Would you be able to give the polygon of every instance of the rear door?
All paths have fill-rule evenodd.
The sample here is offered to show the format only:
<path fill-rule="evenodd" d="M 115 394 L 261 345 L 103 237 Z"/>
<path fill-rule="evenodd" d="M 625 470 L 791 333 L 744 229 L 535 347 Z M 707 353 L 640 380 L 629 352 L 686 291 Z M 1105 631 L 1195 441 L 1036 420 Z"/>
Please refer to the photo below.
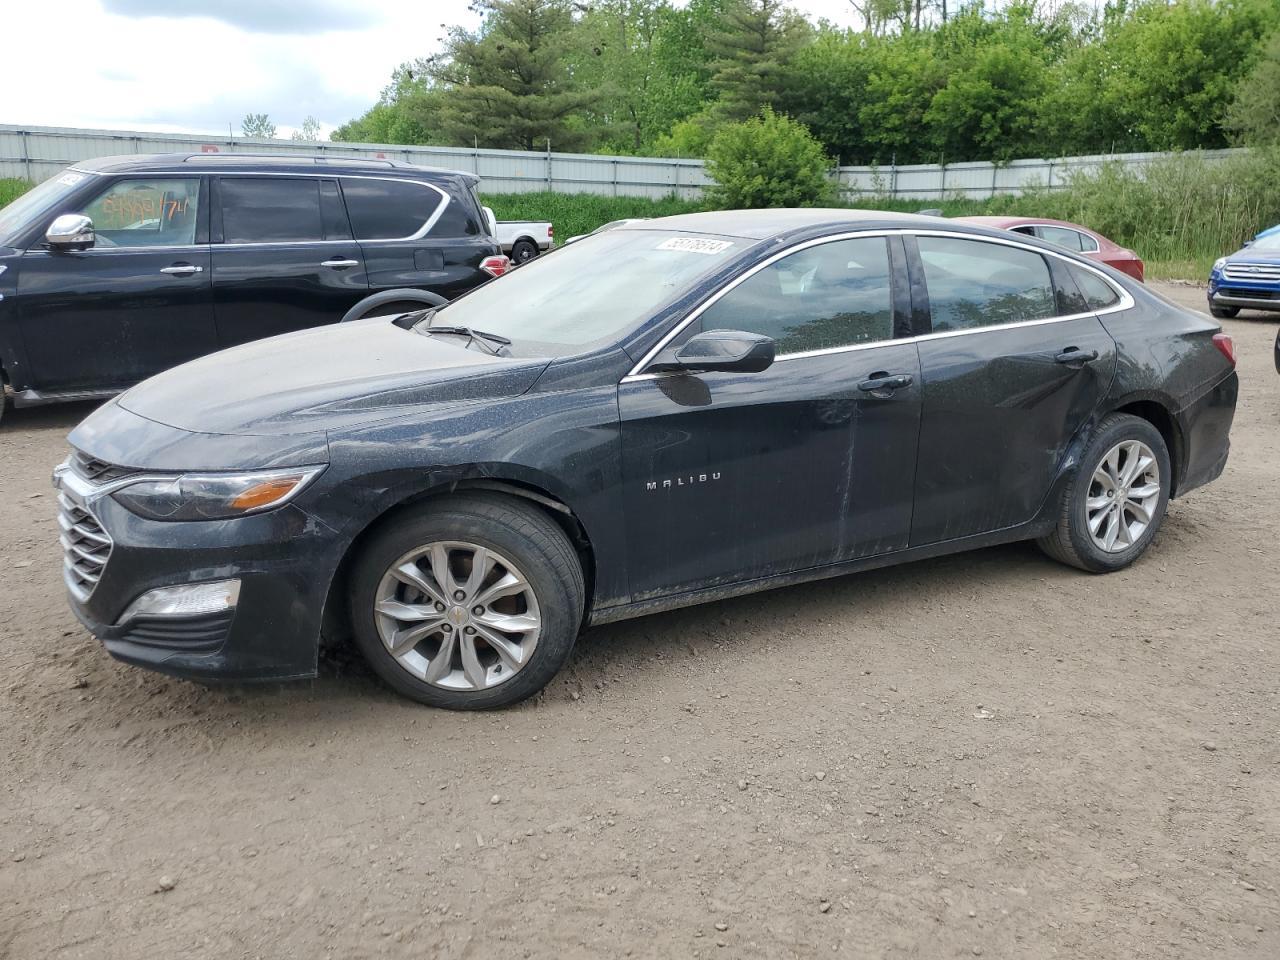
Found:
<path fill-rule="evenodd" d="M 631 589 L 638 599 L 781 574 L 906 547 L 908 538 L 920 408 L 919 375 L 915 343 L 894 340 L 911 334 L 905 272 L 890 268 L 901 261 L 897 238 L 867 236 L 828 241 L 788 255 L 758 270 L 716 300 L 655 358 L 661 361 L 687 338 L 705 330 L 732 329 L 766 334 L 777 341 L 778 360 L 766 371 L 642 374 L 625 379 L 619 388 Z"/>
<path fill-rule="evenodd" d="M 353 238 L 336 179 L 323 177 L 227 175 L 215 179 L 214 243 L 212 247 L 214 308 L 219 344 L 227 346 L 337 321 L 370 292 L 362 252 Z"/>
<path fill-rule="evenodd" d="M 345 175 L 342 179 L 342 189 L 353 227 L 368 268 L 369 283 L 373 292 L 401 288 L 424 289 L 451 300 L 490 278 L 478 268 L 481 260 L 497 251 L 493 239 L 488 236 L 481 211 L 465 182 L 442 181 L 441 185 L 422 181 Z"/>
<path fill-rule="evenodd" d="M 79 211 L 93 219 L 97 239 L 93 248 L 77 252 L 48 250 L 41 243 L 26 251 L 21 265 L 17 303 L 29 366 L 22 380 L 42 392 L 102 391 L 125 387 L 158 372 L 216 349 L 211 296 L 207 194 L 200 176 L 123 177 L 108 184 Z"/>
<path fill-rule="evenodd" d="M 1099 320 L 1079 298 L 1069 300 L 1055 283 L 1049 260 L 1065 263 L 1019 243 L 922 233 L 909 242 L 914 270 L 923 278 L 929 306 L 930 333 L 919 341 L 923 404 L 910 545 L 916 546 L 994 531 L 1031 520 L 1047 497 L 1072 438 L 1084 425 L 1108 389 L 1116 366 L 1116 347 Z"/>

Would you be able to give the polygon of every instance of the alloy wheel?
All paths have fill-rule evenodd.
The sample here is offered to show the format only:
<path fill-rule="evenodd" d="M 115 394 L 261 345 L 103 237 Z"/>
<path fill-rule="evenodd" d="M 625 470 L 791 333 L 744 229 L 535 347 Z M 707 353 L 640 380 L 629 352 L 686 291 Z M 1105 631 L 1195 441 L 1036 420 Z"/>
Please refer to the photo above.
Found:
<path fill-rule="evenodd" d="M 527 578 L 508 557 L 477 544 L 460 541 L 440 541 L 421 546 L 399 558 L 382 577 L 375 595 L 374 613 L 379 635 L 390 655 L 410 674 L 438 688 L 456 691 L 482 691 L 507 682 L 530 662 L 543 626 L 536 596 Z"/>
<path fill-rule="evenodd" d="M 1121 553 L 1137 543 L 1152 524 L 1161 496 L 1161 487 L 1158 461 L 1150 447 L 1140 441 L 1124 440 L 1112 447 L 1104 456 L 1093 472 L 1086 502 L 1087 526 L 1094 544 L 1107 553 Z"/>

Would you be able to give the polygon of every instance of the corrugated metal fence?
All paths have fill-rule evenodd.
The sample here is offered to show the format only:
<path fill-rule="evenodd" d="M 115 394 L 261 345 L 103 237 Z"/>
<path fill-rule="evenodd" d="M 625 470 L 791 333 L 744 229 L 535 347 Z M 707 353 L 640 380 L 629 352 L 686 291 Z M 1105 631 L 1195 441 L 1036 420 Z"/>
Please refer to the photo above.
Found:
<path fill-rule="evenodd" d="M 116 154 L 192 152 L 289 154 L 392 159 L 429 166 L 441 166 L 473 172 L 481 178 L 484 193 L 507 193 L 541 191 L 629 196 L 696 198 L 710 181 L 700 160 L 478 149 L 208 137 L 123 131 L 0 125 L 0 176 L 42 181 L 75 161 Z M 1016 160 L 1006 164 L 979 162 L 872 167 L 843 165 L 832 172 L 844 192 L 924 200 L 955 196 L 983 198 L 997 194 L 1018 193 L 1030 186 L 1061 187 L 1073 171 L 1093 169 L 1113 160 L 1138 168 L 1167 154 L 1142 153 L 1047 159 Z M 1203 151 L 1206 159 L 1218 159 L 1237 151 Z"/>

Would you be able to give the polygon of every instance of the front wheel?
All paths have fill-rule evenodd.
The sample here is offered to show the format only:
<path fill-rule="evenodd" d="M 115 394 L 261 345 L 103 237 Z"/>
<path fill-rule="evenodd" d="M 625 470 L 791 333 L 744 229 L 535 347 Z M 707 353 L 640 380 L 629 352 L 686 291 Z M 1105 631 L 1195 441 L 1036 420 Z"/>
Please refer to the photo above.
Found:
<path fill-rule="evenodd" d="M 451 709 L 484 709 L 514 704 L 541 690 L 567 662 L 580 627 L 584 603 L 584 577 L 575 550 L 559 526 L 541 511 L 517 499 L 485 494 L 470 494 L 432 503 L 391 517 L 374 536 L 357 559 L 350 587 L 352 627 L 360 649 L 375 672 L 394 690 L 423 704 Z"/>
<path fill-rule="evenodd" d="M 1079 471 L 1064 494 L 1058 524 L 1052 533 L 1036 541 L 1043 551 L 1054 559 L 1090 572 L 1101 573 L 1122 569 L 1136 560 L 1147 549 L 1165 516 L 1171 485 L 1171 465 L 1168 450 L 1161 433 L 1148 421 L 1126 414 L 1112 414 L 1105 418 L 1081 458 Z"/>
<path fill-rule="evenodd" d="M 1231 319 L 1236 317 L 1240 311 L 1240 307 L 1226 307 L 1210 305 L 1210 312 L 1213 317 L 1220 319 Z"/>

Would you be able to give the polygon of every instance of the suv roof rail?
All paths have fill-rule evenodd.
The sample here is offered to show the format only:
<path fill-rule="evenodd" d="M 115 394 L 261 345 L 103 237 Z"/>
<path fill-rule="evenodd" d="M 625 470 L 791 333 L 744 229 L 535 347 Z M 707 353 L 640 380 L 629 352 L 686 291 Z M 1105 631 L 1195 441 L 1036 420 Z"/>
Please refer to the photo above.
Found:
<path fill-rule="evenodd" d="M 392 168 L 398 166 L 393 160 L 357 157 L 329 156 L 303 156 L 284 154 L 259 154 L 239 153 L 231 154 L 211 153 L 187 154 L 181 161 L 186 163 L 197 162 L 201 163 L 232 164 L 242 163 L 259 165 L 266 164 L 295 165 L 313 163 L 317 165 L 367 165 Z"/>

